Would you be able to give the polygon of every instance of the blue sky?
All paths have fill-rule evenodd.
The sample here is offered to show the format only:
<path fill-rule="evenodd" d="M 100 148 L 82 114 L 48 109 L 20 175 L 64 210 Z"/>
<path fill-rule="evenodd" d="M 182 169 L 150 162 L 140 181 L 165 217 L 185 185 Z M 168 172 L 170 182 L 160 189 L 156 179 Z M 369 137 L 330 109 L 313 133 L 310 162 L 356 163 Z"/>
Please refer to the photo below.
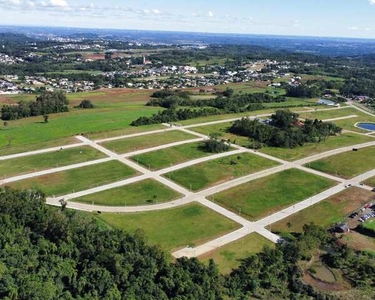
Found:
<path fill-rule="evenodd" d="M 112 0 L 21 0 L 0 0 L 0 23 L 8 25 L 44 25 L 68 27 L 134 29 L 232 33 L 244 33 L 267 34 L 321 36 L 358 37 L 375 38 L 375 0 L 224 0 L 185 0 L 146 0 L 142 1 Z"/>

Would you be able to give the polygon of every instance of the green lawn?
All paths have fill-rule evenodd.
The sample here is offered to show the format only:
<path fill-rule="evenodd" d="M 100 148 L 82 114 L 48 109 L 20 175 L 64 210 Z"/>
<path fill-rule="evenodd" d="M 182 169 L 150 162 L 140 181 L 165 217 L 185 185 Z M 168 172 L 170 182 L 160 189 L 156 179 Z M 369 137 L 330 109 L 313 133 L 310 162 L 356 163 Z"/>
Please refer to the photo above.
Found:
<path fill-rule="evenodd" d="M 195 127 L 191 128 L 192 131 L 209 136 L 210 134 L 217 133 L 221 134 L 220 138 L 230 140 L 231 143 L 243 146 L 248 146 L 249 144 L 249 139 L 245 137 L 233 134 L 229 132 L 228 131 L 231 126 L 234 122 L 225 122 L 227 123 L 222 123 L 205 126 Z"/>
<path fill-rule="evenodd" d="M 371 219 L 363 223 L 363 227 L 374 232 L 375 234 L 375 219 Z"/>
<path fill-rule="evenodd" d="M 72 136 L 77 134 L 112 130 L 129 127 L 131 122 L 141 116 L 150 116 L 159 110 L 156 108 L 147 108 L 142 105 L 138 105 L 131 108 L 99 109 L 73 111 L 68 113 L 50 115 L 49 124 L 42 123 L 42 116 L 23 119 L 22 120 L 10 121 L 8 126 L 0 128 L 0 152 L 9 145 L 14 147 L 19 146 L 22 153 L 24 145 L 35 144 Z"/>
<path fill-rule="evenodd" d="M 374 137 L 369 137 L 353 133 L 345 133 L 337 136 L 329 137 L 326 141 L 319 143 L 311 143 L 307 144 L 302 147 L 293 148 L 293 149 L 288 148 L 266 147 L 260 150 L 260 152 L 285 160 L 292 161 L 300 159 L 331 150 L 349 146 L 364 143 L 371 142 L 375 141 Z"/>
<path fill-rule="evenodd" d="M 289 169 L 273 175 L 255 180 L 211 196 L 210 199 L 237 213 L 239 213 L 250 220 L 256 220 L 260 218 L 271 214 L 281 209 L 304 200 L 329 188 L 334 185 L 334 181 L 295 169 Z"/>
<path fill-rule="evenodd" d="M 25 180 L 15 182 L 11 184 L 12 187 L 20 189 L 36 189 L 41 190 L 49 196 L 56 195 L 62 195 L 84 190 L 113 182 L 120 181 L 135 175 L 136 171 L 117 161 L 112 161 L 104 163 L 51 174 Z"/>
<path fill-rule="evenodd" d="M 345 119 L 343 120 L 333 121 L 333 123 L 343 128 L 344 129 L 359 132 L 368 132 L 365 130 L 363 130 L 355 126 L 356 123 L 361 122 L 375 122 L 375 118 L 358 110 L 354 108 L 348 107 L 349 108 L 342 109 L 323 111 L 314 112 L 310 113 L 304 113 L 300 114 L 300 117 L 303 118 L 315 119 L 316 118 L 320 120 L 338 118 L 347 116 L 352 115 L 358 115 L 354 118 Z"/>
<path fill-rule="evenodd" d="M 310 163 L 306 165 L 306 166 L 316 170 L 335 175 L 339 176 L 343 178 L 351 178 L 359 175 L 365 172 L 369 171 L 375 167 L 375 147 L 370 147 L 366 148 L 358 149 L 358 152 L 352 151 L 343 153 L 316 161 Z"/>
<path fill-rule="evenodd" d="M 343 109 L 332 109 L 324 111 L 324 110 L 313 112 L 300 113 L 300 118 L 309 119 L 316 119 L 320 120 L 331 119 L 349 116 L 350 115 L 357 115 L 361 112 L 353 108 L 347 108 Z M 325 107 L 322 107 L 322 108 L 326 108 Z M 330 107 L 326 107 L 327 108 L 329 108 Z M 352 119 L 347 119 L 350 120 Z"/>
<path fill-rule="evenodd" d="M 169 173 L 164 175 L 179 184 L 195 191 L 215 185 L 219 183 L 260 171 L 278 165 L 278 163 L 250 153 L 243 153 L 245 154 L 234 155 L 209 161 Z"/>
<path fill-rule="evenodd" d="M 321 226 L 326 227 L 341 221 L 348 215 L 359 208 L 366 203 L 374 199 L 373 193 L 357 187 L 352 187 L 325 200 L 276 223 L 271 225 L 271 230 L 275 232 L 302 232 L 302 229 L 305 224 L 314 223 Z"/>
<path fill-rule="evenodd" d="M 188 245 L 193 246 L 203 243 L 237 229 L 240 227 L 238 224 L 199 204 L 195 203 L 172 209 L 166 210 L 127 214 L 112 214 L 106 213 L 96 216 L 110 225 L 110 226 L 132 232 L 141 229 L 152 244 L 159 245 L 164 249 L 169 251 L 173 249 L 186 247 Z"/>
<path fill-rule="evenodd" d="M 187 140 L 197 138 L 193 135 L 177 130 L 160 133 L 130 138 L 103 143 L 102 145 L 107 148 L 121 154 L 125 153 L 144 149 L 175 142 Z"/>
<path fill-rule="evenodd" d="M 274 247 L 274 244 L 260 235 L 256 233 L 251 233 L 251 234 L 241 239 L 224 246 L 210 253 L 199 258 L 202 261 L 206 263 L 212 258 L 218 266 L 220 272 L 225 275 L 229 274 L 232 270 L 239 267 L 241 260 L 258 253 L 261 252 L 264 246 Z"/>
<path fill-rule="evenodd" d="M 71 148 L 43 154 L 33 155 L 1 161 L 0 162 L 0 176 L 2 177 L 6 176 L 8 177 L 21 174 L 44 170 L 45 169 L 60 167 L 98 159 L 105 157 L 105 155 L 97 150 L 87 146 L 82 147 Z"/>
<path fill-rule="evenodd" d="M 78 140 L 73 137 L 68 137 L 66 138 L 56 139 L 43 142 L 35 143 L 37 144 L 30 144 L 19 146 L 20 145 L 12 146 L 11 144 L 2 148 L 0 148 L 0 156 L 4 156 L 23 152 L 27 152 L 32 151 L 44 149 L 56 147 L 59 147 L 71 144 L 79 143 L 82 142 Z"/>
<path fill-rule="evenodd" d="M 142 154 L 131 157 L 131 159 L 148 168 L 151 168 L 151 170 L 157 170 L 161 169 L 195 159 L 211 155 L 213 155 L 213 153 L 206 152 L 200 149 L 202 143 L 199 142 L 195 143 L 191 143 L 182 145 Z"/>
<path fill-rule="evenodd" d="M 132 206 L 161 203 L 175 200 L 181 196 L 179 193 L 154 180 L 148 179 L 124 186 L 85 196 L 80 198 L 74 199 L 74 202 L 88 203 L 91 204 L 107 206 Z"/>
<path fill-rule="evenodd" d="M 369 185 L 367 186 L 375 187 L 375 177 L 371 177 L 373 178 L 370 178 L 364 181 L 364 184 Z"/>

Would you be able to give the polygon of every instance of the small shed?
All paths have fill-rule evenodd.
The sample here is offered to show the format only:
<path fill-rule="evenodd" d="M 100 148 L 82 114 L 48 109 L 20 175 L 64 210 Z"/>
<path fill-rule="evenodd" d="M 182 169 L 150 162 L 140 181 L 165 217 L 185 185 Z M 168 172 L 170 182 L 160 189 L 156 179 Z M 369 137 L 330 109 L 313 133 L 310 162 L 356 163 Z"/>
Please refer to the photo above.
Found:
<path fill-rule="evenodd" d="M 336 225 L 334 229 L 336 231 L 334 232 L 341 233 L 348 233 L 350 230 L 347 224 L 339 224 L 337 225 Z"/>

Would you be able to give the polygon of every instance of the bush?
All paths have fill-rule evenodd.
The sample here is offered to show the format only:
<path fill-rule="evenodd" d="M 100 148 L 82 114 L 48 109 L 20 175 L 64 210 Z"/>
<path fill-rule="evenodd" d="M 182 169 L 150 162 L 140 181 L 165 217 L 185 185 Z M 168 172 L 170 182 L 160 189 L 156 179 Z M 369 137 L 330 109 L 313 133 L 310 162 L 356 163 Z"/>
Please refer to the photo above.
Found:
<path fill-rule="evenodd" d="M 75 106 L 75 108 L 88 109 L 94 108 L 94 106 L 90 100 L 84 100 L 77 106 Z"/>

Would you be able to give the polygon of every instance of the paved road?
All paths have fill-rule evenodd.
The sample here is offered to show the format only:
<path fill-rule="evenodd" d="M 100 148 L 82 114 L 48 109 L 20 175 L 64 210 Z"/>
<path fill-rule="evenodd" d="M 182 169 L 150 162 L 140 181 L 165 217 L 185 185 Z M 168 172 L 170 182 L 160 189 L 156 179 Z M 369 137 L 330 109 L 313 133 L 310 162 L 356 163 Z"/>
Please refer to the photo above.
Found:
<path fill-rule="evenodd" d="M 77 210 L 112 212 L 136 212 L 168 209 L 193 202 L 197 202 L 242 225 L 241 229 L 194 248 L 185 248 L 173 254 L 177 257 L 184 256 L 198 256 L 239 239 L 252 232 L 257 232 L 271 241 L 275 242 L 280 238 L 264 228 L 277 221 L 325 199 L 330 196 L 343 190 L 348 183 L 370 190 L 372 187 L 360 186 L 359 182 L 375 175 L 375 170 L 366 173 L 349 181 L 340 178 L 303 167 L 302 165 L 312 161 L 347 151 L 353 148 L 361 148 L 375 145 L 375 142 L 356 145 L 326 152 L 293 162 L 287 162 L 277 158 L 236 145 L 232 146 L 238 150 L 202 158 L 158 171 L 152 172 L 128 159 L 129 154 L 119 155 L 101 146 L 96 142 L 102 142 L 145 135 L 173 130 L 180 130 L 198 136 L 197 140 L 207 139 L 207 136 L 189 130 L 189 128 L 201 126 L 205 126 L 237 120 L 237 119 L 223 120 L 179 127 L 171 127 L 167 129 L 141 133 L 100 140 L 94 142 L 82 136 L 76 137 L 84 143 L 67 146 L 74 147 L 88 145 L 102 152 L 108 156 L 107 160 L 117 160 L 133 168 L 143 174 L 136 177 L 68 195 L 61 197 L 47 199 L 48 204 L 60 206 L 59 199 L 63 198 L 67 200 L 129 184 L 148 178 L 152 178 L 181 193 L 182 197 L 172 202 L 153 205 L 128 207 L 113 207 L 84 204 L 68 201 L 68 207 Z M 256 222 L 250 222 L 239 215 L 224 208 L 206 199 L 206 197 L 250 181 L 277 173 L 290 168 L 298 168 L 336 181 L 340 183 L 331 189 L 317 195 Z M 213 159 L 244 152 L 249 152 L 278 162 L 282 165 L 273 168 L 235 179 L 197 193 L 192 192 L 161 176 L 168 172 Z M 133 152 L 132 155 L 163 149 L 176 143 Z M 48 152 L 57 148 L 51 148 L 43 150 L 17 154 L 16 157 Z M 250 118 L 266 117 L 271 114 L 258 115 Z M 323 109 L 324 110 L 336 110 L 339 108 Z M 67 168 L 73 168 L 78 166 L 74 165 Z M 51 169 L 45 172 L 53 172 Z M 186 143 L 190 141 L 182 141 Z"/>

